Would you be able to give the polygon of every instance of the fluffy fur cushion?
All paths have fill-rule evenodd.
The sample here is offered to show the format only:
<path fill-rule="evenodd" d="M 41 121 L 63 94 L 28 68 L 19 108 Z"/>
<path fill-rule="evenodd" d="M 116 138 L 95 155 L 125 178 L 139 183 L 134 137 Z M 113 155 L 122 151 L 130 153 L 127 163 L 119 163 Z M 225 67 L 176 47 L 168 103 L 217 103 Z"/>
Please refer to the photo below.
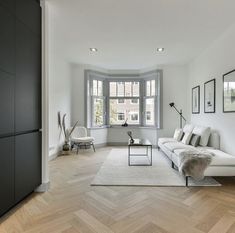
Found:
<path fill-rule="evenodd" d="M 190 132 L 185 132 L 183 139 L 182 138 L 182 143 L 186 144 L 184 145 L 189 145 L 190 139 L 191 141 L 192 133 Z"/>
<path fill-rule="evenodd" d="M 182 138 L 183 134 L 183 130 L 181 129 L 176 129 L 173 137 L 175 140 L 180 141 Z"/>
<path fill-rule="evenodd" d="M 208 144 L 209 139 L 211 132 L 210 127 L 196 126 L 195 126 L 193 130 L 193 134 L 199 135 L 200 136 L 200 140 L 199 145 L 203 146 L 207 146 Z"/>
<path fill-rule="evenodd" d="M 185 175 L 186 176 L 190 176 L 197 180 L 202 180 L 204 177 L 204 172 L 205 170 L 210 164 L 214 155 L 213 153 L 206 151 L 189 150 L 185 150 L 179 154 L 179 171 Z"/>

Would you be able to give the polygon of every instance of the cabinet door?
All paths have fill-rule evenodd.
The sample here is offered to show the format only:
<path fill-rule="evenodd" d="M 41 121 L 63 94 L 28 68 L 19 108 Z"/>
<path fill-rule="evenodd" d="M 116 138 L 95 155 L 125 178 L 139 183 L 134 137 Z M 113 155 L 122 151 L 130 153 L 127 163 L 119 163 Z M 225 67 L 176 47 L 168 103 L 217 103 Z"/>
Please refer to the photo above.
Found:
<path fill-rule="evenodd" d="M 0 0 L 0 5 L 4 6 L 7 10 L 10 10 L 13 14 L 15 11 L 15 0 Z"/>
<path fill-rule="evenodd" d="M 1 184 L 0 193 L 0 216 L 5 213 L 8 209 L 14 205 L 14 137 L 10 137 L 6 138 L 1 138 L 0 141 L 0 146 L 1 150 L 0 157 L 0 186 Z"/>
<path fill-rule="evenodd" d="M 9 134 L 13 134 L 14 132 L 14 76 L 8 74 L 0 71 L 0 107 L 1 105 L 0 114 L 0 136 L 3 136 Z"/>
<path fill-rule="evenodd" d="M 32 192 L 33 192 L 35 188 L 41 184 L 41 133 L 37 132 L 33 133 L 20 135 L 15 137 L 15 201 L 16 203 Z"/>
<path fill-rule="evenodd" d="M 14 16 L 3 7 L 0 4 L 0 69 L 7 72 L 11 73 L 15 73 L 15 65 L 14 61 L 15 49 L 15 43 L 14 39 L 15 35 L 15 27 Z"/>
<path fill-rule="evenodd" d="M 40 36 L 41 32 L 41 8 L 38 0 L 17 0 L 16 3 L 16 17 L 26 25 L 28 25 L 26 26 L 35 33 Z"/>
<path fill-rule="evenodd" d="M 31 32 L 25 25 L 20 22 L 16 22 L 16 68 L 15 97 L 15 128 L 16 132 L 21 132 L 38 129 L 41 127 L 41 52 L 40 39 Z"/>

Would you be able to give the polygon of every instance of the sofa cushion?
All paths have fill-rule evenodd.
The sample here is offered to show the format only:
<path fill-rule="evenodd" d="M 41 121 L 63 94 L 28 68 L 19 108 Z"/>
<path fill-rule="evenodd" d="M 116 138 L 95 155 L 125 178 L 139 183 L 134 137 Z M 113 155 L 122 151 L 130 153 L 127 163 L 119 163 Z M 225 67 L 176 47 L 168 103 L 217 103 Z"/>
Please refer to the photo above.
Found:
<path fill-rule="evenodd" d="M 185 132 L 184 137 L 183 135 L 182 143 L 186 144 L 184 145 L 189 145 L 190 139 L 191 141 L 192 133 L 190 132 Z"/>
<path fill-rule="evenodd" d="M 174 152 L 175 155 L 179 156 L 179 154 L 187 149 L 193 150 L 191 149 L 194 148 L 195 150 L 195 148 L 191 146 L 192 147 L 186 148 L 184 148 L 176 149 Z"/>
<path fill-rule="evenodd" d="M 178 142 L 173 138 L 159 138 L 158 141 L 159 142 L 162 144 L 164 144 L 168 142 Z"/>
<path fill-rule="evenodd" d="M 213 153 L 214 155 L 212 159 L 212 161 L 210 165 L 213 166 L 235 166 L 235 156 L 228 154 L 220 150 L 212 149 L 207 149 L 208 151 Z"/>
<path fill-rule="evenodd" d="M 180 142 L 167 142 L 169 143 L 165 143 L 164 146 L 169 150 L 173 152 L 178 149 L 190 149 L 195 148 L 189 145 L 186 145 Z"/>
<path fill-rule="evenodd" d="M 194 128 L 195 127 L 191 124 L 186 124 L 183 129 L 183 130 L 184 133 L 188 132 L 192 132 Z"/>
<path fill-rule="evenodd" d="M 193 134 L 200 135 L 200 140 L 199 145 L 203 146 L 207 146 L 209 140 L 210 134 L 211 132 L 210 127 L 196 126 L 195 126 L 193 130 Z"/>
<path fill-rule="evenodd" d="M 176 141 L 180 141 L 182 138 L 183 134 L 183 130 L 181 129 L 176 129 L 173 137 Z"/>
<path fill-rule="evenodd" d="M 193 134 L 191 139 L 190 144 L 191 145 L 195 147 L 197 147 L 199 145 L 200 139 L 200 135 Z"/>

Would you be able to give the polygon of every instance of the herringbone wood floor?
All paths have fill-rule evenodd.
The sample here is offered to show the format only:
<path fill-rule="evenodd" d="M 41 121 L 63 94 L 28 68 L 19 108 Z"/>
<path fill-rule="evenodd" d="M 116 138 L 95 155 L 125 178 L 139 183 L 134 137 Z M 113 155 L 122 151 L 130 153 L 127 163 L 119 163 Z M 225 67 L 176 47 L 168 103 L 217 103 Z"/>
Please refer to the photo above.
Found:
<path fill-rule="evenodd" d="M 1 219 L 0 233 L 19 233 L 24 232 L 31 233 L 35 232 L 50 233 L 95 233 L 154 233 L 226 233 L 235 233 L 235 180 L 231 178 L 222 179 L 218 180 L 224 185 L 220 187 L 189 188 L 181 187 L 91 187 L 90 182 L 96 174 L 111 148 L 103 148 L 94 153 L 86 151 L 78 155 L 60 157 L 55 160 L 50 162 L 51 176 L 51 188 L 49 192 L 41 194 L 33 194 Z"/>

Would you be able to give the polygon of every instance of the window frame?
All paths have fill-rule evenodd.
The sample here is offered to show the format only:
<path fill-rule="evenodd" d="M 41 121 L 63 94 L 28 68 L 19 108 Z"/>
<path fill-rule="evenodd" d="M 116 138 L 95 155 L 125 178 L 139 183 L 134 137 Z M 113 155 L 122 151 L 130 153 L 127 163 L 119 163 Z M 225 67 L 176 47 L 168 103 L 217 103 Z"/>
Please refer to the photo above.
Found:
<path fill-rule="evenodd" d="M 145 77 L 144 80 L 144 95 L 143 100 L 144 98 L 144 105 L 143 103 L 144 108 L 143 117 L 143 125 L 145 125 L 145 127 L 157 127 L 158 125 L 158 120 L 160 116 L 160 114 L 158 114 L 158 100 L 160 100 L 159 96 L 160 92 L 160 87 L 159 89 L 160 82 L 161 81 L 157 79 L 159 78 L 154 78 L 150 76 L 151 77 Z M 146 112 L 147 114 L 146 101 L 148 99 L 154 99 L 154 123 L 153 125 L 147 124 L 147 119 Z M 152 95 L 152 85 L 151 81 L 154 80 L 155 80 L 155 95 Z M 150 81 L 150 95 L 147 95 L 147 82 Z"/>
<path fill-rule="evenodd" d="M 120 99 L 124 100 L 124 103 L 126 102 L 125 100 L 130 100 L 131 103 L 131 99 L 138 99 L 139 101 L 139 116 L 141 115 L 142 111 L 141 91 L 141 84 L 142 80 L 137 76 L 134 76 L 130 78 L 128 77 L 117 76 L 114 78 L 108 78 L 106 79 L 107 85 L 107 104 L 106 102 L 107 108 L 107 124 L 112 127 L 117 127 L 122 125 L 118 124 L 111 124 L 110 121 L 110 100 L 114 99 L 118 101 Z M 139 82 L 139 96 L 125 96 L 125 82 Z M 120 82 L 124 82 L 124 96 L 117 96 L 118 90 L 117 85 L 116 88 L 116 96 L 110 96 L 110 83 L 112 82 L 116 82 L 116 83 Z M 129 126 L 135 126 L 139 127 L 142 125 L 141 118 L 140 116 L 139 118 L 139 124 L 130 124 L 127 122 Z M 132 95 L 133 93 L 133 87 L 132 89 Z"/>
<path fill-rule="evenodd" d="M 161 103 L 162 99 L 161 97 L 162 93 L 162 70 L 156 70 L 145 73 L 139 74 L 129 74 L 125 75 L 111 74 L 107 74 L 95 71 L 89 70 L 85 70 L 85 91 L 86 95 L 85 102 L 85 109 L 86 107 L 85 116 L 86 126 L 89 128 L 98 128 L 117 127 L 121 127 L 121 125 L 114 124 L 110 125 L 110 99 L 131 99 L 139 99 L 139 124 L 127 124 L 131 127 L 135 127 L 152 128 L 161 129 L 162 124 L 161 120 L 162 120 L 161 114 L 162 115 Z M 93 123 L 94 112 L 90 111 L 94 109 L 93 102 L 91 94 L 92 94 L 92 86 L 93 80 L 103 81 L 103 96 L 104 102 L 103 113 L 103 125 L 99 126 L 94 126 Z M 109 96 L 110 92 L 110 82 L 139 82 L 139 96 L 125 96 L 125 84 L 124 87 L 124 96 L 119 97 L 117 96 Z M 154 98 L 154 124 L 152 125 L 147 124 L 146 107 L 145 103 L 147 98 Z M 147 92 L 146 85 L 147 81 L 155 79 L 155 96 L 146 96 Z M 132 88 L 132 95 L 133 93 L 133 86 Z"/>
<path fill-rule="evenodd" d="M 86 109 L 85 114 L 85 119 L 87 128 L 103 128 L 107 126 L 106 117 L 106 87 L 105 89 L 106 81 L 106 76 L 103 74 L 95 71 L 85 70 L 85 78 L 86 76 L 85 83 L 85 93 L 86 91 L 85 106 Z M 101 125 L 95 125 L 94 122 L 94 100 L 97 99 L 103 99 L 103 124 Z M 93 95 L 93 80 L 102 81 L 102 86 L 103 94 L 102 96 L 96 95 L 98 96 Z M 98 94 L 98 90 L 97 88 L 97 92 Z M 98 87 L 98 82 L 97 85 Z"/>

